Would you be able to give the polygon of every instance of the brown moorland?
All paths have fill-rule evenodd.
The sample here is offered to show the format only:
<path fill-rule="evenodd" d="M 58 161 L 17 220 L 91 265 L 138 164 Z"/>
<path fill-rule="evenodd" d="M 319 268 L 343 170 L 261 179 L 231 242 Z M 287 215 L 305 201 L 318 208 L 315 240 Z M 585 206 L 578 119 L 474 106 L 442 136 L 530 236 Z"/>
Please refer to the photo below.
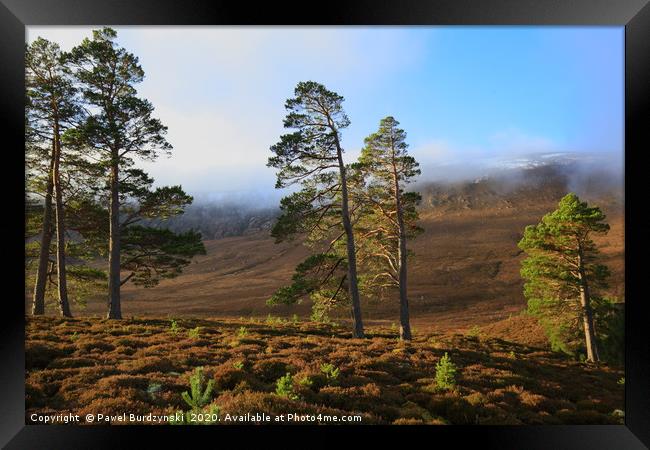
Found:
<path fill-rule="evenodd" d="M 423 198 L 420 210 L 420 224 L 426 231 L 408 244 L 415 254 L 409 264 L 409 292 L 412 322 L 417 327 L 440 331 L 461 331 L 495 322 L 517 314 L 524 308 L 523 283 L 519 271 L 523 253 L 516 247 L 526 225 L 537 223 L 544 214 L 555 209 L 560 198 L 567 193 L 567 180 L 554 173 L 540 172 L 525 183 L 512 186 L 490 180 L 447 186 L 428 185 L 420 188 Z M 123 312 L 125 316 L 228 317 L 263 317 L 270 314 L 286 317 L 296 314 L 304 318 L 309 316 L 311 304 L 308 300 L 301 305 L 268 307 L 265 302 L 277 288 L 289 283 L 294 267 L 309 254 L 300 241 L 276 244 L 267 231 L 256 231 L 245 235 L 205 241 L 207 254 L 196 258 L 179 277 L 163 281 L 154 288 L 146 289 L 128 284 L 123 287 Z M 605 263 L 613 272 L 608 293 L 624 301 L 624 237 L 623 202 L 619 192 L 586 187 L 580 196 L 603 208 L 612 230 L 606 235 L 595 237 Z M 390 297 L 381 301 L 375 298 L 362 298 L 364 319 L 370 324 L 388 326 L 398 321 L 398 300 Z M 107 307 L 103 298 L 89 298 L 86 309 L 72 307 L 75 315 L 103 317 Z M 345 308 L 337 314 L 339 319 L 349 317 Z M 31 292 L 26 293 L 27 306 Z"/>
<path fill-rule="evenodd" d="M 225 416 L 264 413 L 273 416 L 290 413 L 341 416 L 359 415 L 364 424 L 621 424 L 624 393 L 621 369 L 572 361 L 542 348 L 505 341 L 480 332 L 471 334 L 416 332 L 411 343 L 400 342 L 391 328 L 370 327 L 368 339 L 351 339 L 347 329 L 328 325 L 285 320 L 177 319 L 175 328 L 169 319 L 135 318 L 126 320 L 37 318 L 26 318 L 26 421 L 33 414 L 120 414 L 163 415 L 189 409 L 180 394 L 189 389 L 188 378 L 199 365 L 215 384 L 211 404 L 219 407 L 223 425 Z M 457 368 L 455 388 L 439 389 L 435 379 L 436 365 L 446 351 Z M 294 379 L 291 399 L 276 394 L 276 381 L 288 372 Z M 328 378 L 321 369 L 322 364 L 332 364 L 341 374 Z M 506 318 L 516 324 L 518 317 Z"/>

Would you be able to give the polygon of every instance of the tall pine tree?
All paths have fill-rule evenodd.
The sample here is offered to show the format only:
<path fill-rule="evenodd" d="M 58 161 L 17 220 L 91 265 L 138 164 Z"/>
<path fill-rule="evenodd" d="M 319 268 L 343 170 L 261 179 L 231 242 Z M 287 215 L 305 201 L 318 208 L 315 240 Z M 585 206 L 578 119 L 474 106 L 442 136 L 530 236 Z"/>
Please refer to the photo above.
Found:
<path fill-rule="evenodd" d="M 115 44 L 116 32 L 109 28 L 93 31 L 93 39 L 86 39 L 71 51 L 70 58 L 85 101 L 89 106 L 90 114 L 85 122 L 70 134 L 71 140 L 93 151 L 97 158 L 96 164 L 103 169 L 108 182 L 109 216 L 108 318 L 118 319 L 122 317 L 120 300 L 121 272 L 120 258 L 122 225 L 120 224 L 121 184 L 128 175 L 127 169 L 133 166 L 135 157 L 146 160 L 154 160 L 162 153 L 169 153 L 171 146 L 165 139 L 166 127 L 156 118 L 152 116 L 154 108 L 150 102 L 137 96 L 135 85 L 143 80 L 144 74 L 137 57 Z"/>
<path fill-rule="evenodd" d="M 338 227 L 342 226 L 343 230 L 340 235 L 345 237 L 348 291 L 352 308 L 353 323 L 353 337 L 364 337 L 359 292 L 355 243 L 350 211 L 347 175 L 343 157 L 344 150 L 341 143 L 341 131 L 351 124 L 342 107 L 344 98 L 321 84 L 311 81 L 298 83 L 294 91 L 294 97 L 286 101 L 285 107 L 288 112 L 283 126 L 296 131 L 281 136 L 280 141 L 270 148 L 275 155 L 269 159 L 268 166 L 278 169 L 276 188 L 282 188 L 293 185 L 301 185 L 300 191 L 285 198 L 282 202 L 283 215 L 275 229 L 278 234 L 289 235 L 305 231 L 306 223 L 315 230 L 320 229 L 326 234 L 330 229 L 335 234 Z M 324 218 L 337 211 L 341 223 L 325 225 Z"/>
<path fill-rule="evenodd" d="M 539 224 L 526 226 L 523 238 L 517 245 L 529 255 L 522 263 L 521 274 L 526 281 L 524 293 L 529 303 L 529 309 L 532 306 L 544 316 L 556 316 L 564 314 L 576 314 L 582 324 L 588 361 L 599 361 L 599 354 L 594 320 L 593 301 L 598 290 L 607 286 L 606 282 L 610 271 L 602 264 L 598 263 L 598 249 L 591 238 L 592 234 L 603 234 L 609 232 L 609 225 L 604 222 L 606 217 L 598 207 L 590 207 L 587 203 L 580 200 L 577 195 L 570 193 L 561 199 L 556 210 L 544 216 Z M 553 308 L 544 308 L 551 304 Z"/>
<path fill-rule="evenodd" d="M 26 114 L 28 157 L 28 170 L 38 167 L 38 160 L 45 160 L 44 175 L 44 201 L 41 240 L 33 299 L 32 313 L 36 315 L 44 313 L 44 301 L 49 262 L 50 246 L 53 228 L 56 230 L 56 255 L 58 307 L 62 316 L 70 317 L 71 313 L 69 305 L 66 270 L 66 233 L 63 197 L 64 185 L 61 172 L 63 155 L 62 135 L 66 129 L 73 125 L 80 112 L 76 90 L 67 63 L 67 59 L 57 44 L 38 37 L 26 50 L 26 85 L 27 103 Z M 53 214 L 55 227 L 51 227 Z"/>
<path fill-rule="evenodd" d="M 397 287 L 399 293 L 400 315 L 400 339 L 411 340 L 411 333 L 409 311 L 407 269 L 407 239 L 416 236 L 421 230 L 416 224 L 418 217 L 416 206 L 421 196 L 415 192 L 404 192 L 404 186 L 420 173 L 417 161 L 407 153 L 406 133 L 398 127 L 399 123 L 391 116 L 381 119 L 378 131 L 367 137 L 358 163 L 355 167 L 366 181 L 363 189 L 354 192 L 360 196 L 358 202 L 364 204 L 365 213 L 361 215 L 357 233 L 364 242 L 363 255 L 372 276 L 373 285 L 383 287 Z"/>

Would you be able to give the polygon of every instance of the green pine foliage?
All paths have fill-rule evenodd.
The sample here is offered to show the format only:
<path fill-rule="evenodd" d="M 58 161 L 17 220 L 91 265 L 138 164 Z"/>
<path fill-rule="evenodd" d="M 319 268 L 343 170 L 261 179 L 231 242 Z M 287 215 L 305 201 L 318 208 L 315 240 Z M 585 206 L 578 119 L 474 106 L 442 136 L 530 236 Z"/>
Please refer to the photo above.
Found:
<path fill-rule="evenodd" d="M 539 224 L 527 226 L 518 246 L 528 254 L 521 267 L 521 274 L 525 281 L 524 294 L 528 303 L 528 312 L 539 319 L 546 332 L 553 350 L 576 356 L 584 355 L 586 338 L 583 323 L 587 309 L 581 304 L 581 291 L 588 300 L 587 307 L 593 317 L 596 341 L 602 358 L 616 361 L 622 353 L 622 316 L 612 300 L 602 295 L 608 286 L 609 269 L 599 261 L 599 251 L 590 236 L 597 234 L 606 234 L 610 227 L 605 221 L 606 217 L 598 207 L 593 207 L 580 200 L 577 195 L 570 193 L 560 201 L 556 210 L 545 215 Z"/>
<path fill-rule="evenodd" d="M 293 377 L 289 372 L 284 375 L 276 381 L 276 394 L 280 396 L 295 400 L 299 399 L 299 395 L 295 393 L 294 388 Z"/>
<path fill-rule="evenodd" d="M 242 326 L 238 329 L 237 333 L 237 337 L 240 338 L 244 338 L 248 335 L 248 331 L 246 327 Z"/>
<path fill-rule="evenodd" d="M 183 400 L 193 409 L 200 409 L 206 406 L 211 401 L 214 384 L 214 380 L 210 379 L 205 385 L 205 376 L 201 367 L 198 367 L 190 376 L 189 380 L 190 384 L 190 391 L 184 391 L 181 395 Z"/>
<path fill-rule="evenodd" d="M 179 334 L 180 328 L 177 321 L 172 319 L 170 323 L 170 333 L 175 336 Z"/>
<path fill-rule="evenodd" d="M 189 265 L 193 257 L 200 254 L 205 254 L 205 248 L 200 233 L 192 230 L 180 233 L 175 233 L 168 229 L 132 225 L 124 229 L 122 240 L 123 270 L 129 271 L 128 279 L 136 285 L 146 287 L 156 286 L 162 279 L 173 278 L 181 274 L 184 268 Z"/>
<path fill-rule="evenodd" d="M 451 360 L 451 359 L 446 351 L 444 355 L 436 365 L 436 370 L 435 377 L 436 383 L 439 388 L 443 390 L 448 390 L 453 388 L 456 384 L 456 375 L 457 369 L 455 365 Z"/>
<path fill-rule="evenodd" d="M 624 352 L 625 346 L 625 320 L 623 302 L 618 302 L 613 298 L 605 296 L 592 298 L 594 312 L 595 314 L 595 324 L 601 357 L 605 361 L 617 364 L 621 366 L 624 364 L 625 356 Z"/>
<path fill-rule="evenodd" d="M 323 363 L 320 368 L 321 372 L 327 377 L 328 383 L 334 385 L 338 383 L 338 378 L 340 374 L 340 369 L 332 364 L 330 363 Z"/>
<path fill-rule="evenodd" d="M 188 337 L 196 340 L 200 338 L 201 328 L 200 326 L 195 327 L 195 328 L 188 330 Z"/>
<path fill-rule="evenodd" d="M 190 391 L 184 391 L 181 395 L 182 398 L 191 409 L 184 412 L 177 412 L 176 414 L 180 419 L 171 421 L 170 424 L 175 425 L 204 425 L 216 423 L 212 419 L 220 413 L 220 408 L 212 402 L 214 383 L 213 379 L 208 380 L 206 385 L 205 376 L 201 367 L 197 367 L 190 376 L 189 382 L 190 384 Z"/>

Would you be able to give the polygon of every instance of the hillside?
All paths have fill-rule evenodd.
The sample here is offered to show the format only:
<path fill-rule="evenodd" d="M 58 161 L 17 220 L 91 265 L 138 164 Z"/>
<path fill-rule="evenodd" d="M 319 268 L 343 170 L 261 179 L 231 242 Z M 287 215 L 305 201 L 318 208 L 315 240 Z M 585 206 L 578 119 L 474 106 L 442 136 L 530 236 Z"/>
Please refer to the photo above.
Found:
<path fill-rule="evenodd" d="M 189 389 L 188 378 L 194 369 L 202 365 L 205 377 L 215 383 L 208 404 L 219 409 L 219 424 L 230 424 L 225 415 L 267 414 L 272 417 L 289 413 L 313 416 L 316 423 L 319 414 L 338 417 L 359 416 L 361 424 L 622 424 L 624 386 L 618 382 L 624 374 L 616 368 L 573 362 L 543 349 L 488 337 L 445 333 L 415 333 L 413 342 L 399 342 L 390 328 L 370 327 L 367 339 L 351 339 L 348 329 L 304 322 L 224 319 L 179 319 L 173 328 L 169 319 L 128 319 L 118 322 L 96 319 L 26 318 L 26 421 L 33 412 L 53 414 L 73 412 L 80 415 L 82 425 L 87 414 L 158 416 L 190 409 L 180 395 Z M 443 389 L 436 383 L 436 365 L 446 352 L 456 367 L 455 384 Z M 289 373 L 291 381 L 279 395 L 276 390 L 279 379 Z M 332 364 L 327 376 L 322 364 Z"/>
<path fill-rule="evenodd" d="M 446 184 L 423 183 L 414 186 L 422 195 L 420 226 L 426 231 L 408 245 L 416 253 L 409 266 L 409 284 L 412 319 L 415 326 L 442 331 L 468 329 L 475 325 L 484 325 L 519 313 L 525 306 L 519 269 L 523 256 L 516 246 L 525 226 L 539 221 L 542 215 L 554 209 L 558 201 L 568 190 L 574 179 L 565 167 L 541 166 L 512 175 Z M 307 317 L 311 308 L 308 303 L 291 307 L 268 307 L 265 302 L 274 290 L 289 282 L 294 268 L 308 253 L 300 242 L 276 244 L 254 218 L 266 216 L 238 212 L 226 217 L 240 217 L 231 227 L 240 230 L 239 235 L 205 241 L 207 255 L 198 257 L 178 278 L 163 281 L 156 288 L 148 289 L 127 285 L 123 288 L 123 311 L 125 315 L 186 316 L 264 316 L 268 314 Z M 596 238 L 605 261 L 612 270 L 611 293 L 624 299 L 624 239 L 623 206 L 620 190 L 596 175 L 583 178 L 577 193 L 601 206 L 608 215 L 611 230 L 607 236 Z M 397 320 L 397 301 L 364 299 L 364 316 L 369 323 L 389 325 Z M 85 310 L 74 309 L 75 314 L 104 316 L 105 300 L 91 298 Z M 188 223 L 193 224 L 196 218 L 191 216 Z M 173 226 L 182 228 L 181 221 Z"/>
<path fill-rule="evenodd" d="M 545 213 L 554 209 L 559 199 L 567 192 L 570 179 L 562 172 L 552 167 L 541 167 L 526 172 L 527 176 L 516 179 L 486 179 L 450 185 L 429 184 L 417 187 L 423 195 L 420 224 L 426 231 L 409 245 L 415 254 L 410 266 L 410 295 L 414 326 L 432 327 L 440 330 L 464 328 L 490 323 L 517 313 L 525 306 L 519 268 L 523 256 L 516 245 L 526 225 L 536 223 Z M 205 241 L 208 255 L 197 258 L 180 278 L 165 281 L 158 287 L 147 290 L 129 286 L 124 289 L 124 310 L 129 314 L 222 315 L 238 316 L 275 314 L 284 315 L 298 314 L 305 317 L 309 312 L 309 304 L 269 309 L 264 303 L 273 291 L 289 281 L 294 267 L 308 254 L 299 242 L 275 244 L 266 231 L 255 231 L 244 235 Z M 605 260 L 614 273 L 611 291 L 622 299 L 624 295 L 623 268 L 624 228 L 622 202 L 616 191 L 595 189 L 592 181 L 584 184 L 584 197 L 601 205 L 608 215 L 611 231 L 607 236 L 597 238 Z M 364 314 L 371 323 L 389 323 L 396 320 L 398 302 L 365 300 Z M 88 312 L 102 313 L 103 304 L 94 310 L 91 304 Z"/>

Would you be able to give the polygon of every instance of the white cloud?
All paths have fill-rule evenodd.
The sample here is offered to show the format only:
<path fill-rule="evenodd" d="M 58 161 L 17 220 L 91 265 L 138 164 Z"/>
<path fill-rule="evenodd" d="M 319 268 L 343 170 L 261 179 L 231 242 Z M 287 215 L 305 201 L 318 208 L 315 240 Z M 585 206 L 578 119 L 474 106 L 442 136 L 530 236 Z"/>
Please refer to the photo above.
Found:
<path fill-rule="evenodd" d="M 154 163 L 141 163 L 159 183 L 180 183 L 189 190 L 224 190 L 266 187 L 273 184 L 273 172 L 265 167 L 270 147 L 283 132 L 284 100 L 291 95 L 295 82 L 306 79 L 315 79 L 340 92 L 367 92 L 397 71 L 406 70 L 420 61 L 423 45 L 398 28 L 316 27 L 116 27 L 119 43 L 138 56 L 146 74 L 145 79 L 138 89 L 140 95 L 150 100 L 156 108 L 156 114 L 169 129 L 168 139 L 174 147 L 171 159 L 162 158 Z M 92 27 L 28 27 L 28 42 L 40 35 L 59 43 L 66 51 L 91 34 Z"/>
<path fill-rule="evenodd" d="M 197 109 L 188 112 L 178 111 L 168 107 L 157 107 L 155 114 L 165 124 L 169 126 L 167 138 L 174 148 L 170 158 L 163 157 L 152 163 L 142 161 L 141 165 L 153 175 L 160 184 L 180 184 L 193 191 L 201 191 L 242 189 L 257 187 L 261 184 L 272 188 L 272 172 L 264 171 L 269 153 L 268 147 L 278 137 L 278 132 L 264 122 L 256 125 L 254 132 L 247 125 L 246 118 L 234 113 L 230 113 L 224 109 Z M 281 123 L 280 117 L 274 122 Z"/>

